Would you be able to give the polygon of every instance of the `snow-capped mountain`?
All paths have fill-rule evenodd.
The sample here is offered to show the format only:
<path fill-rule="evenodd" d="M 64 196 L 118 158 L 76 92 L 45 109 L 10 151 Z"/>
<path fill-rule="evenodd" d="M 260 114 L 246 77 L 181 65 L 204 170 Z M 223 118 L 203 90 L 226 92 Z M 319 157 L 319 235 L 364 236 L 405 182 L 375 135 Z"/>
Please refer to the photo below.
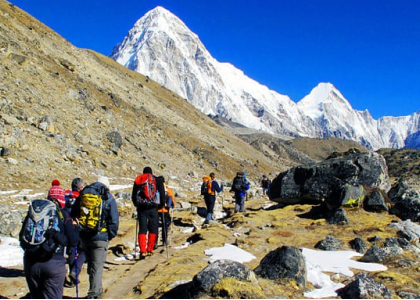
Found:
<path fill-rule="evenodd" d="M 242 71 L 227 63 L 222 63 L 213 58 L 197 36 L 177 17 L 163 7 L 156 7 L 138 20 L 121 43 L 114 48 L 110 57 L 130 69 L 148 76 L 186 99 L 204 113 L 213 116 L 220 116 L 248 127 L 272 133 L 294 136 L 319 137 L 337 137 L 357 141 L 371 149 L 386 148 L 419 147 L 420 143 L 420 112 L 404 117 L 384 117 L 375 121 L 368 111 L 355 111 L 341 93 L 330 83 L 321 83 L 298 103 L 293 102 L 289 97 L 271 90 L 245 75 Z"/>

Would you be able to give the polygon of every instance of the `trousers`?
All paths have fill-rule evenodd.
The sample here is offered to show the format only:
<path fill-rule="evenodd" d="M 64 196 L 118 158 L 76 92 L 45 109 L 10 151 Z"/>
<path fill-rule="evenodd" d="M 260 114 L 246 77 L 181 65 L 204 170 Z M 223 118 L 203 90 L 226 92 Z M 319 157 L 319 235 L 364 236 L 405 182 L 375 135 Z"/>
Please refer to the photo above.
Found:
<path fill-rule="evenodd" d="M 87 298 L 101 298 L 102 292 L 102 281 L 103 269 L 107 254 L 108 247 L 109 241 L 93 241 L 89 238 L 81 237 L 81 243 L 83 248 L 85 252 L 87 263 L 87 272 L 89 276 L 89 288 Z"/>

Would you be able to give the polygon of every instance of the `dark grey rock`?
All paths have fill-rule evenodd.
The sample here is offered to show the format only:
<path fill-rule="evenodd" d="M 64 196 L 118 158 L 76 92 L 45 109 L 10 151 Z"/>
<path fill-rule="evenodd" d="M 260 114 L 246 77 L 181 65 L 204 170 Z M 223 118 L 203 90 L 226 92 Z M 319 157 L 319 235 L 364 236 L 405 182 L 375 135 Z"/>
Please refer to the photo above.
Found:
<path fill-rule="evenodd" d="M 342 206 L 349 207 L 358 207 L 363 201 L 365 197 L 365 193 L 366 193 L 363 187 L 359 185 L 355 186 L 347 184 L 346 184 L 342 186 L 340 198 L 339 196 L 337 203 L 334 203 L 333 207 L 338 207 Z M 330 204 L 331 206 L 331 203 L 327 203 Z"/>
<path fill-rule="evenodd" d="M 389 191 L 388 194 L 389 199 L 393 202 L 395 202 L 402 199 L 402 196 L 406 193 L 409 188 L 406 182 L 402 180 L 400 180 L 397 184 L 393 185 Z"/>
<path fill-rule="evenodd" d="M 308 202 L 318 203 L 325 202 L 330 210 L 338 209 L 342 204 L 343 198 L 345 188 L 351 186 L 364 186 L 368 188 L 378 188 L 387 192 L 390 186 L 385 159 L 380 155 L 374 152 L 360 153 L 350 154 L 346 156 L 328 159 L 316 164 L 310 164 L 292 168 L 287 171 L 280 174 L 273 180 L 270 190 L 269 195 L 270 200 L 285 204 Z"/>
<path fill-rule="evenodd" d="M 379 248 L 379 247 L 375 245 L 373 246 L 367 250 L 363 257 L 358 260 L 362 262 L 373 263 L 377 263 L 382 262 L 389 257 L 395 256 L 400 254 L 404 252 L 403 251 L 400 247 L 387 247 Z"/>
<path fill-rule="evenodd" d="M 420 220 L 420 198 L 416 197 L 407 196 L 406 198 L 397 201 L 394 205 L 390 210 L 389 212 L 399 217 L 400 219 L 405 220 L 410 220 L 414 222 L 419 222 Z"/>
<path fill-rule="evenodd" d="M 339 209 L 332 211 L 331 211 L 326 214 L 327 216 L 327 222 L 332 225 L 343 225 L 348 223 L 349 222 L 344 209 L 343 208 L 339 208 Z"/>
<path fill-rule="evenodd" d="M 363 254 L 367 251 L 368 247 L 368 246 L 364 240 L 362 238 L 358 237 L 349 242 L 350 245 L 352 249 L 356 250 L 359 253 Z"/>
<path fill-rule="evenodd" d="M 388 211 L 389 209 L 386 203 L 385 199 L 380 190 L 376 189 L 375 188 L 366 198 L 364 202 L 364 208 L 366 211 L 379 212 Z"/>
<path fill-rule="evenodd" d="M 344 287 L 336 291 L 339 296 L 344 299 L 375 299 L 379 298 L 390 299 L 392 298 L 392 294 L 390 290 L 380 283 L 375 281 L 369 274 L 365 273 L 360 273 L 355 276 L 355 280 L 350 283 Z"/>
<path fill-rule="evenodd" d="M 242 281 L 252 282 L 256 283 L 257 281 L 255 274 L 252 270 L 240 263 L 230 260 L 217 260 L 205 268 L 193 277 L 193 294 L 202 293 L 210 293 L 213 286 L 224 278 L 233 278 L 237 280 Z"/>
<path fill-rule="evenodd" d="M 323 240 L 318 242 L 315 246 L 315 248 L 328 251 L 335 251 L 341 249 L 343 246 L 343 242 L 336 238 L 330 235 L 329 235 Z"/>
<path fill-rule="evenodd" d="M 302 286 L 306 286 L 306 266 L 304 258 L 300 250 L 294 247 L 290 246 L 283 246 L 267 254 L 261 261 L 259 266 L 254 269 L 255 273 L 261 277 L 273 280 L 282 279 L 286 278 L 289 279 L 294 279 L 298 284 Z"/>

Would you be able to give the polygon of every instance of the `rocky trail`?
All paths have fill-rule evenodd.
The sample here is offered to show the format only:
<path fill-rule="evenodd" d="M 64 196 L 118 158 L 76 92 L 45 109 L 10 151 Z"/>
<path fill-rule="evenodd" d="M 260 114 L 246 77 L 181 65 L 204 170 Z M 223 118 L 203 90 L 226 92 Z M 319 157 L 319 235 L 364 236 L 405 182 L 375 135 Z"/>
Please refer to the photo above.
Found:
<path fill-rule="evenodd" d="M 104 266 L 103 281 L 103 287 L 104 291 L 102 297 L 105 299 L 122 299 L 145 298 L 152 296 L 152 293 L 148 294 L 141 294 L 137 287 L 158 264 L 164 264 L 173 254 L 176 250 L 173 247 L 174 243 L 166 249 L 160 243 L 158 244 L 158 248 L 154 251 L 154 255 L 144 260 L 128 260 L 129 256 L 133 253 L 133 248 L 136 226 L 135 219 L 122 219 L 122 224 L 117 237 L 110 242 L 107 258 Z M 23 266 L 6 268 L 0 268 L 0 299 L 9 299 L 26 298 L 29 296 L 25 278 L 23 271 Z M 89 287 L 89 281 L 86 269 L 87 265 L 85 264 L 80 275 L 80 281 L 78 293 L 79 298 L 84 298 L 87 294 Z M 64 288 L 63 298 L 72 299 L 77 298 L 76 287 L 72 288 Z M 177 230 L 173 230 L 173 241 L 181 242 Z M 166 251 L 167 249 L 169 254 L 167 255 Z"/>

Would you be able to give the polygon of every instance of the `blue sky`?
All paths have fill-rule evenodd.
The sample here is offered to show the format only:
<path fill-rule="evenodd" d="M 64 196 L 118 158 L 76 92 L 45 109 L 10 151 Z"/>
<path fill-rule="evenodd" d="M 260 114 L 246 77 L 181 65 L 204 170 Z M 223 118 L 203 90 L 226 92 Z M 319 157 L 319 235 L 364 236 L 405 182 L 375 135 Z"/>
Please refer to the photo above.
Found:
<path fill-rule="evenodd" d="M 319 82 L 332 82 L 355 109 L 362 110 L 368 109 L 375 119 L 384 116 L 404 116 L 420 111 L 420 1 L 416 0 L 221 0 L 137 0 L 74 0 L 70 1 L 58 0 L 10 0 L 10 1 L 53 29 L 77 47 L 92 49 L 108 56 L 115 45 L 122 41 L 135 22 L 147 12 L 159 5 L 164 7 L 179 17 L 191 30 L 197 34 L 210 53 L 220 62 L 229 62 L 244 71 L 246 75 L 297 102 L 310 92 Z"/>

